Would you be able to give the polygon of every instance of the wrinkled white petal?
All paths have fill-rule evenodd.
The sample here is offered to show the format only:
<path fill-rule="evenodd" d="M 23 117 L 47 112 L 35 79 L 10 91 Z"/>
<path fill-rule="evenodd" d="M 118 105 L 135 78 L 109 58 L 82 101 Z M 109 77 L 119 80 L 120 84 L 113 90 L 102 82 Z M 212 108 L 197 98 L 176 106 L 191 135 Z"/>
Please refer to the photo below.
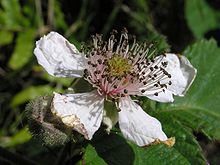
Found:
<path fill-rule="evenodd" d="M 167 53 L 164 59 L 164 60 L 168 62 L 168 64 L 166 70 L 167 72 L 171 74 L 172 77 L 171 78 L 172 85 L 168 86 L 168 90 L 170 90 L 174 95 L 183 96 L 189 87 L 192 83 L 196 75 L 196 70 L 190 63 L 187 58 L 183 56 L 179 56 L 175 54 Z"/>
<path fill-rule="evenodd" d="M 197 69 L 193 67 L 189 60 L 184 56 L 180 56 L 180 67 L 183 75 L 187 81 L 187 86 L 186 86 L 184 91 L 183 92 L 184 95 L 189 88 L 193 82 L 195 78 L 197 73 Z"/>
<path fill-rule="evenodd" d="M 172 92 L 168 90 L 163 91 L 165 92 L 162 91 L 158 92 L 158 96 L 157 97 L 154 93 L 156 92 L 151 92 L 147 91 L 144 93 L 142 94 L 145 96 L 149 98 L 150 99 L 160 102 L 173 102 L 174 100 Z"/>
<path fill-rule="evenodd" d="M 132 101 L 130 97 L 125 97 L 127 98 L 122 98 L 119 103 L 119 107 L 121 111 L 119 113 L 119 126 L 125 138 L 126 138 L 134 142 L 138 145 L 141 146 L 145 146 L 157 140 L 163 141 L 167 141 L 167 137 L 163 131 L 160 123 L 158 120 L 150 116 L 144 112 L 140 106 L 133 101 Z"/>
<path fill-rule="evenodd" d="M 81 54 L 79 52 L 74 45 L 69 43 L 64 37 L 59 34 L 55 32 L 51 32 L 47 35 L 42 37 L 41 38 L 40 40 L 36 42 L 36 48 L 34 49 L 34 53 L 37 58 L 39 64 L 43 66 L 47 72 L 51 75 L 59 77 L 80 77 L 83 75 L 83 71 L 85 66 L 85 57 Z"/>
<path fill-rule="evenodd" d="M 67 94 L 63 95 L 56 93 L 54 93 L 52 112 L 56 115 L 61 118 L 62 122 L 68 126 L 73 128 L 75 130 L 84 135 L 85 138 L 90 140 L 95 132 L 97 131 L 100 126 L 103 117 L 104 103 L 104 98 L 100 97 L 96 92 L 89 92 L 91 93 L 71 94 Z"/>

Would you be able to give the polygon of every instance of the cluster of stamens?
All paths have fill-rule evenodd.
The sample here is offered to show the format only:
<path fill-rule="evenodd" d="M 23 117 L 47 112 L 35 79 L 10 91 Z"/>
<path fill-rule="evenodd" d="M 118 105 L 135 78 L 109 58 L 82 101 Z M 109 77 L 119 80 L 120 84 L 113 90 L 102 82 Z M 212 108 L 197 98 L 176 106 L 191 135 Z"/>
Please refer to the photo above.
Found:
<path fill-rule="evenodd" d="M 129 95 L 141 95 L 148 94 L 158 96 L 161 92 L 165 92 L 168 86 L 172 84 L 171 79 L 171 75 L 166 71 L 167 63 L 164 59 L 165 55 L 156 57 L 157 58 L 152 59 L 152 57 L 155 53 L 155 49 L 153 49 L 153 44 L 146 43 L 140 44 L 136 43 L 135 39 L 133 40 L 133 44 L 130 46 L 128 42 L 128 35 L 126 29 L 121 32 L 120 40 L 118 42 L 115 37 L 116 31 L 113 31 L 108 41 L 103 43 L 101 35 L 92 36 L 93 40 L 93 44 L 91 49 L 86 52 L 82 50 L 85 55 L 86 53 L 87 61 L 87 69 L 84 70 L 84 78 L 95 87 L 97 88 L 100 95 L 105 95 L 114 99 L 115 99 Z"/>

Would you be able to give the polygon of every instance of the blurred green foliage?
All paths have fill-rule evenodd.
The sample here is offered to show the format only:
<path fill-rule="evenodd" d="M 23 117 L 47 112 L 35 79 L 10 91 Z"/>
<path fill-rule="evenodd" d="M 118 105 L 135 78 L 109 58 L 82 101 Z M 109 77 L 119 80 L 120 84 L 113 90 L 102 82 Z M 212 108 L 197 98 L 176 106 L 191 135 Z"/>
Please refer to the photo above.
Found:
<path fill-rule="evenodd" d="M 218 2 L 203 0 L 173 0 L 169 1 L 163 0 L 139 0 L 135 1 L 129 0 L 104 0 L 96 0 L 92 1 L 86 0 L 77 1 L 65 0 L 0 0 L 0 117 L 0 164 L 38 164 L 60 163 L 67 164 L 83 163 L 90 164 L 129 164 L 205 164 L 209 162 L 216 165 L 219 161 L 220 149 L 220 105 L 219 101 L 220 93 L 218 84 L 219 76 L 220 50 L 216 43 L 220 41 L 219 19 L 220 14 L 216 7 L 220 7 Z M 146 40 L 158 43 L 158 53 L 166 51 L 176 51 L 181 52 L 189 58 L 198 71 L 197 79 L 188 93 L 184 98 L 177 98 L 173 104 L 159 104 L 140 97 L 140 102 L 146 111 L 160 120 L 167 135 L 176 137 L 176 145 L 172 148 L 168 148 L 164 145 L 157 145 L 141 148 L 126 141 L 120 135 L 117 128 L 114 128 L 110 135 L 104 135 L 97 137 L 87 146 L 80 147 L 75 144 L 69 144 L 63 147 L 54 147 L 42 146 L 39 142 L 32 138 L 27 128 L 27 120 L 24 113 L 26 103 L 39 96 L 52 94 L 53 91 L 64 92 L 71 86 L 75 92 L 82 90 L 82 86 L 88 88 L 83 82 L 72 79 L 51 77 L 38 65 L 33 54 L 33 50 L 37 39 L 52 30 L 57 31 L 63 35 L 80 49 L 80 43 L 88 40 L 91 34 L 100 33 L 106 38 L 112 29 L 116 29 L 120 31 L 123 27 L 127 28 L 130 34 L 135 34 L 138 41 Z M 219 147 L 215 151 L 199 147 L 209 145 L 213 146 L 213 140 L 217 140 L 214 145 Z M 211 30 L 219 32 L 210 35 L 218 41 L 204 39 Z M 184 42 L 178 42 L 179 38 L 184 40 Z M 76 149 L 71 152 L 71 147 Z M 187 45 L 187 49 L 181 49 Z M 181 26 L 176 25 L 181 22 Z"/>

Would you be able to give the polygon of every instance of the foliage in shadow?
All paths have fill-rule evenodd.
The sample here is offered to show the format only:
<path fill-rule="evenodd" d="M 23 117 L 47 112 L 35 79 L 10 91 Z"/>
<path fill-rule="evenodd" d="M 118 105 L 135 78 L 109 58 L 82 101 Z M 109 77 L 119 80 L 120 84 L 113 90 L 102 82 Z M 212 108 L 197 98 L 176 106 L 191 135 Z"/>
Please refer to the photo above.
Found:
<path fill-rule="evenodd" d="M 105 160 L 107 164 L 112 165 L 120 165 L 124 164 L 128 165 L 132 165 L 134 161 L 135 157 L 134 153 L 132 149 L 126 141 L 125 139 L 118 135 L 113 133 L 108 134 L 104 132 L 103 133 L 103 129 L 99 129 L 99 131 L 95 134 L 93 139 L 92 142 L 93 147 L 95 147 L 96 151 L 97 152 L 99 156 Z"/>

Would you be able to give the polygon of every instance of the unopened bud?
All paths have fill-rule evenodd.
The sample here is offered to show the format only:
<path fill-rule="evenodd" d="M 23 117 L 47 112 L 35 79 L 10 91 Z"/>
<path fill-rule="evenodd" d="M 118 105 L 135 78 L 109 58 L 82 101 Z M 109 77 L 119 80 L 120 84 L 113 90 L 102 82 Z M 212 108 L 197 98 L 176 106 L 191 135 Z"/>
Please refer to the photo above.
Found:
<path fill-rule="evenodd" d="M 69 141 L 69 137 L 67 134 L 68 131 L 60 120 L 54 116 L 51 112 L 50 108 L 52 97 L 53 96 L 44 96 L 35 99 L 26 106 L 26 115 L 28 119 L 29 129 L 34 138 L 35 138 L 41 141 L 44 145 L 51 146 L 58 146 L 63 145 L 67 142 Z"/>

